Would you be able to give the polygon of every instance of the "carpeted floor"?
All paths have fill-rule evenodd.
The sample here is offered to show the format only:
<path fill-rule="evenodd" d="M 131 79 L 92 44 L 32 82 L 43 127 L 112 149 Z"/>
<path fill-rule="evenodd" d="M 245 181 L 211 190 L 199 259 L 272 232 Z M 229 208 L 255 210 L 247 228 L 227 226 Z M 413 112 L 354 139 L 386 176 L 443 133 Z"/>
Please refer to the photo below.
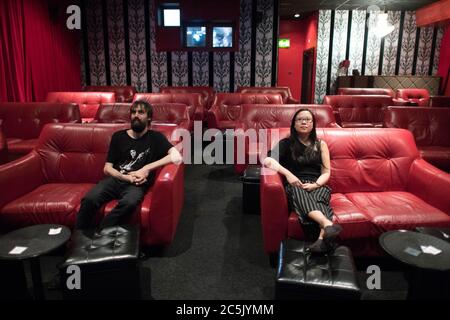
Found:
<path fill-rule="evenodd" d="M 242 185 L 232 166 L 222 166 L 191 165 L 186 167 L 185 182 L 185 203 L 174 242 L 160 254 L 147 257 L 142 262 L 142 294 L 144 299 L 186 299 L 241 300 L 254 299 L 258 300 L 273 299 L 276 269 L 270 267 L 268 258 L 263 250 L 260 216 L 242 213 Z M 366 269 L 368 265 L 382 263 L 384 261 L 357 261 L 359 271 L 358 276 L 363 293 L 362 299 L 402 299 L 406 297 L 407 284 L 399 267 L 395 265 L 386 269 L 382 268 L 381 290 L 368 290 L 365 284 L 368 276 Z M 44 282 L 51 282 L 57 272 L 55 267 L 62 258 L 62 253 L 42 258 L 42 265 Z M 61 299 L 60 290 L 47 290 L 46 295 L 48 299 Z"/>

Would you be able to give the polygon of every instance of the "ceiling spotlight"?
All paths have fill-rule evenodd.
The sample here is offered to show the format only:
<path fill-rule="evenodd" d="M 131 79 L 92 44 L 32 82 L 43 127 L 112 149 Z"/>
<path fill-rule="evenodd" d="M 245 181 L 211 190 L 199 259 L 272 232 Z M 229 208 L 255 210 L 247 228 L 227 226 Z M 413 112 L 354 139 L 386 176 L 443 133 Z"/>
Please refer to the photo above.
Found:
<path fill-rule="evenodd" d="M 300 13 L 299 15 L 298 13 L 294 15 L 295 18 L 299 18 L 300 17 Z"/>

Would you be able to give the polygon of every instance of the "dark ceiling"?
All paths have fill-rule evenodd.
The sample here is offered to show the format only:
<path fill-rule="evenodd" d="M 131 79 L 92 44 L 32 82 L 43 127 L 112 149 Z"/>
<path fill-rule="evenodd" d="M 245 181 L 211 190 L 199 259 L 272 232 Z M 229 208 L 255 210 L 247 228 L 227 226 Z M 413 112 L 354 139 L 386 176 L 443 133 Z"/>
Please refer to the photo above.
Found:
<path fill-rule="evenodd" d="M 360 0 L 280 0 L 280 17 L 284 19 L 293 18 L 295 13 L 305 13 L 318 10 L 366 10 L 369 5 L 377 5 L 381 10 L 398 11 L 412 11 L 431 3 L 436 2 L 436 0 Z"/>

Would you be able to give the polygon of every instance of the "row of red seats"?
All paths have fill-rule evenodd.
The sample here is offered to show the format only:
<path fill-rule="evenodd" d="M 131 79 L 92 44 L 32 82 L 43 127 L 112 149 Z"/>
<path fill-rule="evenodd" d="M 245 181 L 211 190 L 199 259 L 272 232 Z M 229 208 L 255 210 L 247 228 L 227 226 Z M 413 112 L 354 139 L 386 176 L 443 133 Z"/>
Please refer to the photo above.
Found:
<path fill-rule="evenodd" d="M 446 96 L 430 96 L 428 89 L 416 88 L 407 88 L 397 89 L 395 93 L 392 89 L 386 88 L 338 88 L 338 95 L 385 95 L 390 96 L 393 100 L 395 105 L 425 106 L 436 107 L 450 107 L 450 97 Z"/>

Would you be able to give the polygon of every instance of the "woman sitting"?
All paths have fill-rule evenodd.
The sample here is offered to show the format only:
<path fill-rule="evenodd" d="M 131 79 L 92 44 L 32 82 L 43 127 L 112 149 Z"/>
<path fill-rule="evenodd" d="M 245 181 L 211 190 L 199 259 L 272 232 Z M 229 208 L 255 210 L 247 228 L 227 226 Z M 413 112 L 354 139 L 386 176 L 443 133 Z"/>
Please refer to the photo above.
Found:
<path fill-rule="evenodd" d="M 326 184 L 330 177 L 330 155 L 326 142 L 317 138 L 315 117 L 309 109 L 300 109 L 295 114 L 292 120 L 290 130 L 290 137 L 281 140 L 275 148 L 269 152 L 268 157 L 264 159 L 263 166 L 273 169 L 284 176 L 286 181 L 285 187 L 289 202 L 297 214 L 303 227 L 309 227 L 312 223 L 320 226 L 319 238 L 308 249 L 313 253 L 325 253 L 334 250 L 336 238 L 342 230 L 341 226 L 332 222 L 333 212 L 329 204 L 332 190 Z"/>

